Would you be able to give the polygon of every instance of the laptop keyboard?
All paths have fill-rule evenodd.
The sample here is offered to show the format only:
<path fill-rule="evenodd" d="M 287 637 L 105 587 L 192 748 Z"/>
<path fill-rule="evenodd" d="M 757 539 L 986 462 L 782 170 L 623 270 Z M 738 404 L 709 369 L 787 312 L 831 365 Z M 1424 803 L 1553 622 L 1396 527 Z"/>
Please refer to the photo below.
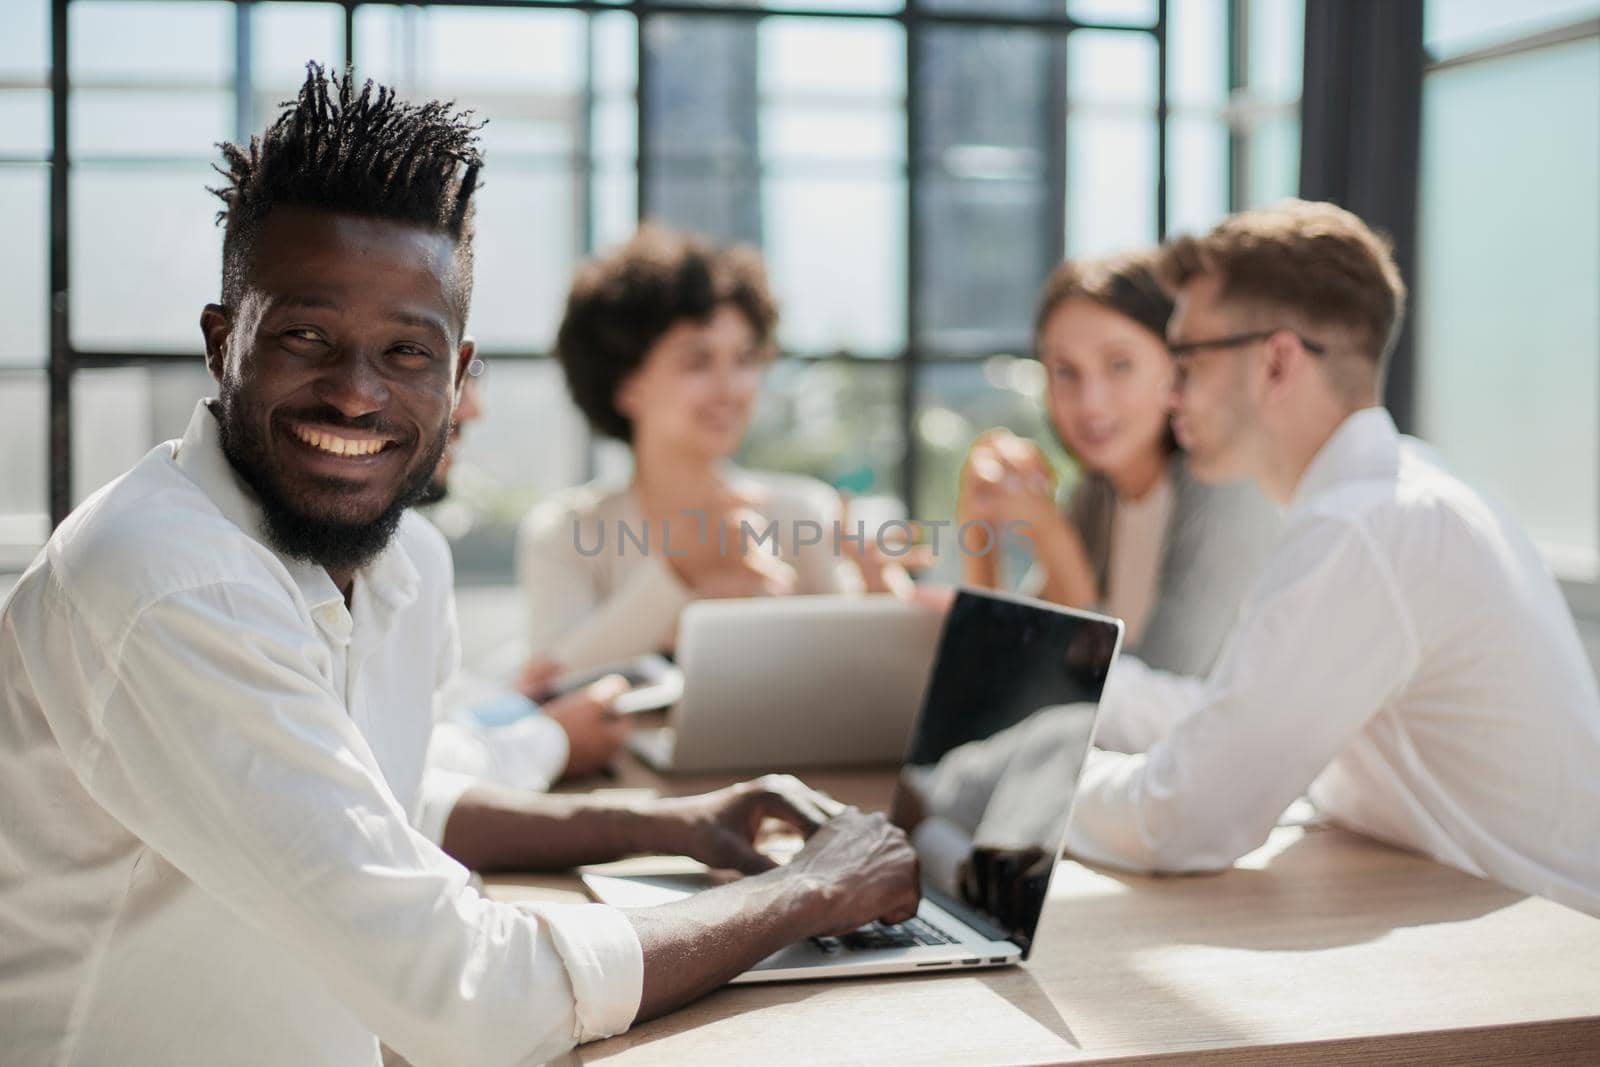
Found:
<path fill-rule="evenodd" d="M 957 939 L 922 919 L 916 916 L 898 925 L 875 922 L 839 937 L 823 936 L 812 938 L 813 943 L 823 951 L 832 954 L 845 949 L 858 950 L 947 945 L 959 943 Z"/>

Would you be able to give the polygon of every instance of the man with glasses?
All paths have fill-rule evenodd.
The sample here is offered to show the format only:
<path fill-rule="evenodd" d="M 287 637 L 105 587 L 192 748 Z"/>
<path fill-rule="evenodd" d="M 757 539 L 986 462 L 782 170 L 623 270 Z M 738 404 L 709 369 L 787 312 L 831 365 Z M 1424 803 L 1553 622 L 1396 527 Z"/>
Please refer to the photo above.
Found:
<path fill-rule="evenodd" d="M 1387 243 L 1351 214 L 1331 205 L 1292 202 L 1231 217 L 1203 238 L 1178 240 L 1165 253 L 1164 274 L 1178 295 L 1168 334 L 1177 368 L 1174 427 L 1196 475 L 1211 481 L 1252 479 L 1287 512 L 1284 536 L 1239 615 L 1216 668 L 1207 680 L 1177 679 L 1126 660 L 1113 676 L 1096 751 L 1082 780 L 1068 847 L 1081 858 L 1136 870 L 1197 871 L 1221 869 L 1262 843 L 1288 804 L 1307 792 L 1323 816 L 1362 833 L 1422 851 L 1445 864 L 1600 914 L 1600 695 L 1561 592 L 1533 545 L 1514 523 L 1458 479 L 1420 442 L 1400 435 L 1379 401 L 1384 366 L 1402 317 L 1405 290 Z"/>

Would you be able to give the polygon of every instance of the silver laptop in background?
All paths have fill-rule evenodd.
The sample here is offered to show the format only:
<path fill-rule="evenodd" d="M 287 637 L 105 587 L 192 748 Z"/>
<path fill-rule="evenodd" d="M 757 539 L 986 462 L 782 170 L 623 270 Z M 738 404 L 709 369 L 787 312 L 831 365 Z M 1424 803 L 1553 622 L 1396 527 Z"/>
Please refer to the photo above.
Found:
<path fill-rule="evenodd" d="M 1078 781 L 1092 738 L 1103 685 L 1123 639 L 1121 621 L 1011 596 L 962 589 L 945 620 L 922 708 L 897 785 L 892 817 L 908 832 L 921 860 L 923 900 L 914 919 L 902 924 L 873 923 L 841 937 L 810 938 L 781 950 L 734 980 L 737 984 L 1009 965 L 1028 958 L 1065 834 Z M 650 906 L 684 898 L 712 883 L 707 873 L 615 874 L 590 867 L 581 876 L 596 899 L 623 907 Z"/>
<path fill-rule="evenodd" d="M 716 771 L 784 771 L 819 765 L 899 763 L 917 715 L 942 621 L 937 611 L 890 596 L 808 596 L 697 601 L 685 608 L 680 617 L 676 659 L 683 672 L 683 692 L 663 728 L 634 730 L 629 746 L 649 766 L 665 773 Z"/>

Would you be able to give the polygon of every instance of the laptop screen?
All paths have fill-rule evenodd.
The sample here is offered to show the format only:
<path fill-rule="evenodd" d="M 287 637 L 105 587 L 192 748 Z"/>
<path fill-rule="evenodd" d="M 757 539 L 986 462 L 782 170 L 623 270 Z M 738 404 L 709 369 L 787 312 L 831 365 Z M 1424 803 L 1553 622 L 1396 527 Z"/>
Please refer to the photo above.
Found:
<path fill-rule="evenodd" d="M 910 834 L 921 861 L 925 891 L 942 903 L 957 905 L 963 917 L 1029 953 L 1056 858 L 1061 849 L 1079 774 L 1090 743 L 1098 701 L 1120 640 L 1121 625 L 1113 620 L 991 594 L 961 590 L 946 619 L 920 717 L 895 794 L 891 817 Z"/>

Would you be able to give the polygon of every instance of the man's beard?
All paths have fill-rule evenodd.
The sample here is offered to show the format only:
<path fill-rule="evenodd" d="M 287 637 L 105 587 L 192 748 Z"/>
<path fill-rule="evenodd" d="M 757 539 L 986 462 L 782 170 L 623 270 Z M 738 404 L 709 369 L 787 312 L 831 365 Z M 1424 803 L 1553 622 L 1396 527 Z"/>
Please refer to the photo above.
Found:
<path fill-rule="evenodd" d="M 285 491 L 268 455 L 260 428 L 268 424 L 259 409 L 240 398 L 236 389 L 224 384 L 220 392 L 220 410 L 216 410 L 224 454 L 236 472 L 254 491 L 264 512 L 261 531 L 270 546 L 289 558 L 314 563 L 332 571 L 354 571 L 373 561 L 390 543 L 406 510 L 425 496 L 448 438 L 448 419 L 428 445 L 423 459 L 406 477 L 389 505 L 373 520 L 351 521 L 334 516 L 307 514 L 304 503 Z M 298 413 L 294 416 L 325 425 L 373 431 L 372 420 L 351 420 L 330 407 Z"/>

